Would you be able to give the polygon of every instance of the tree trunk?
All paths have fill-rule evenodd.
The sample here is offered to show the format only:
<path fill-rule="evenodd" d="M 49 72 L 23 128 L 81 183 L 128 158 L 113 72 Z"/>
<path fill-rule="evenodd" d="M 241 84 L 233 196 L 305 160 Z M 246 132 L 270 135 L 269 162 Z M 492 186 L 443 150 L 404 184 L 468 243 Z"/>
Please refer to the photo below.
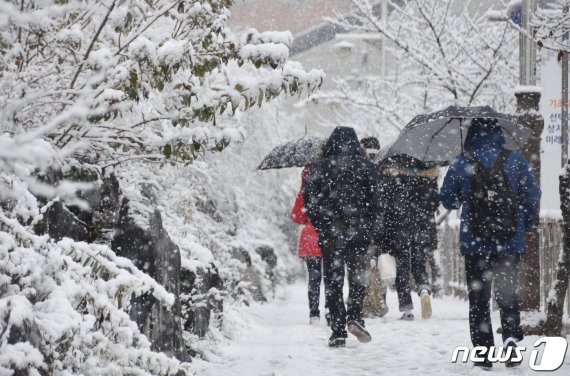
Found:
<path fill-rule="evenodd" d="M 560 336 L 562 328 L 564 304 L 566 294 L 568 286 L 570 267 L 570 225 L 570 181 L 568 164 L 560 178 L 560 192 L 561 208 L 563 219 L 564 239 L 562 252 L 559 258 L 557 266 L 556 278 L 551 288 L 547 301 L 547 310 L 546 335 L 551 336 Z"/>

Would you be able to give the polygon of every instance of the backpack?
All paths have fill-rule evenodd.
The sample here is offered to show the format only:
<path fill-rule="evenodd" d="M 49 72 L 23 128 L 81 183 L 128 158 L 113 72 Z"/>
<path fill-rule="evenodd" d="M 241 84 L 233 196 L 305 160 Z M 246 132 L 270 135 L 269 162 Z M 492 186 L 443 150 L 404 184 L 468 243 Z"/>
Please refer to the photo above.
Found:
<path fill-rule="evenodd" d="M 357 159 L 349 158 L 335 158 L 331 169 L 327 175 L 327 184 L 325 184 L 322 194 L 323 199 L 320 204 L 321 212 L 326 214 L 324 219 L 327 223 L 327 227 L 334 233 L 347 235 L 356 230 L 368 227 L 371 223 L 371 219 L 372 215 L 369 200 L 371 188 L 368 184 L 366 164 Z"/>
<path fill-rule="evenodd" d="M 511 152 L 502 149 L 493 167 L 487 169 L 475 158 L 469 154 L 465 155 L 474 168 L 474 173 L 471 182 L 468 200 L 470 211 L 470 226 L 473 236 L 480 240 L 486 241 L 503 242 L 514 237 L 517 232 L 516 208 L 517 204 L 516 196 L 504 170 L 505 163 Z"/>

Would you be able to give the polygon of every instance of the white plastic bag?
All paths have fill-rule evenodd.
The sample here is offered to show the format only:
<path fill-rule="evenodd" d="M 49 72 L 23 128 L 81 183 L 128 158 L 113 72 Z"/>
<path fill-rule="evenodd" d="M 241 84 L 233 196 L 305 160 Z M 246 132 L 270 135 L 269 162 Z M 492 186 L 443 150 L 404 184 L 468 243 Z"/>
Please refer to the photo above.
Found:
<path fill-rule="evenodd" d="M 384 281 L 394 281 L 396 278 L 396 261 L 394 257 L 386 253 L 382 253 L 379 257 L 378 262 L 378 266 L 380 271 L 381 279 Z"/>

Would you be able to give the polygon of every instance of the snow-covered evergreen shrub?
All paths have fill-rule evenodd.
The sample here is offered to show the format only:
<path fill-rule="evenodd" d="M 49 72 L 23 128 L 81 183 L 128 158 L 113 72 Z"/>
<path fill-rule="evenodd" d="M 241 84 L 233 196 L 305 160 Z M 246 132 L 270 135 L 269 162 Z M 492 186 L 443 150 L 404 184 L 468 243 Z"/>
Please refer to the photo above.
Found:
<path fill-rule="evenodd" d="M 149 180 L 146 172 L 157 172 L 155 178 L 192 176 L 195 185 L 188 193 L 187 200 L 197 200 L 205 188 L 200 186 L 200 163 L 181 174 L 175 162 L 190 163 L 226 148 L 232 140 L 241 140 L 245 134 L 228 119 L 255 108 L 281 95 L 309 92 L 319 87 L 324 75 L 319 71 L 305 72 L 299 64 L 288 61 L 288 48 L 293 37 L 288 33 L 250 31 L 238 38 L 226 27 L 231 0 L 101 0 L 14 0 L 0 3 L 0 304 L 0 364 L 2 372 L 17 369 L 28 370 L 32 374 L 174 374 L 181 366 L 179 361 L 151 350 L 149 340 L 140 333 L 125 311 L 131 298 L 149 292 L 167 308 L 175 298 L 128 260 L 116 256 L 106 244 L 89 244 L 65 238 L 59 241 L 34 233 L 33 229 L 54 202 L 62 201 L 68 205 L 86 206 L 74 196 L 78 188 L 86 189 L 89 184 L 64 180 L 54 187 L 31 177 L 52 168 L 68 173 L 84 167 L 100 172 L 116 168 L 125 189 L 140 188 L 141 179 Z M 227 215 L 222 218 L 237 231 L 218 238 L 226 229 L 224 224 L 212 231 L 198 227 L 176 215 L 171 205 L 156 203 L 181 250 L 191 253 L 183 264 L 223 257 L 241 229 Z M 170 189 L 164 199 L 180 194 L 175 188 L 185 186 L 183 181 L 171 186 L 166 179 L 157 186 Z M 222 274 L 236 276 L 232 265 L 216 260 L 224 269 Z M 151 168 L 137 162 L 158 163 Z"/>
<path fill-rule="evenodd" d="M 166 157 L 190 162 L 203 151 L 220 151 L 239 134 L 223 128 L 211 127 L 238 111 L 257 106 L 282 94 L 313 90 L 320 85 L 323 76 L 319 71 L 305 72 L 298 64 L 288 61 L 288 48 L 292 38 L 290 33 L 262 33 L 252 30 L 240 38 L 235 37 L 226 26 L 231 0 L 145 1 L 141 0 L 71 1 L 24 1 L 3 2 L 0 8 L 5 15 L 0 20 L 0 67 L 2 74 L 0 89 L 0 119 L 4 130 L 18 134 L 25 130 L 42 129 L 41 134 L 59 149 L 77 153 L 79 157 L 101 165 L 115 164 L 132 159 L 154 160 Z"/>
<path fill-rule="evenodd" d="M 0 213 L 0 350 L 0 369 L 7 370 L 12 369 L 29 370 L 31 374 L 175 374 L 179 367 L 179 362 L 164 355 L 151 351 L 148 339 L 140 334 L 136 324 L 132 322 L 124 309 L 131 297 L 150 292 L 166 306 L 173 304 L 174 297 L 152 279 L 137 269 L 130 260 L 118 257 L 105 245 L 87 244 L 66 238 L 58 242 L 49 239 L 47 235 L 39 236 L 33 234 L 17 220 Z"/>

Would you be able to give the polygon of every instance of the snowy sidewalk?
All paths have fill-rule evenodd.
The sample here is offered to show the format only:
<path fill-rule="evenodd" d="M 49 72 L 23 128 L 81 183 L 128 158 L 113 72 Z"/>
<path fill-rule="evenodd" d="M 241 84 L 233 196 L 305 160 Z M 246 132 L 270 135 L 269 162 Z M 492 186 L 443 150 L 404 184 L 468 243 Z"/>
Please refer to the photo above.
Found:
<path fill-rule="evenodd" d="M 535 372 L 528 366 L 529 350 L 538 337 L 527 337 L 522 344 L 527 347 L 522 366 L 508 370 L 504 365 L 496 364 L 491 373 L 473 368 L 471 364 L 452 364 L 450 360 L 454 348 L 460 345 L 471 347 L 468 324 L 468 303 L 450 298 L 432 300 L 433 317 L 422 321 L 419 310 L 419 298 L 414 296 L 416 321 L 410 322 L 400 321 L 395 291 L 388 291 L 389 312 L 384 318 L 366 319 L 366 325 L 373 338 L 372 343 L 362 344 L 349 334 L 346 348 L 332 349 L 326 345 L 330 333 L 323 316 L 320 325 L 312 326 L 308 325 L 308 314 L 306 286 L 303 280 L 278 291 L 276 299 L 266 304 L 255 304 L 247 310 L 250 317 L 249 327 L 241 328 L 233 340 L 218 344 L 216 359 L 206 362 L 198 360 L 193 365 L 197 375 L 241 375 L 245 376 L 262 375 L 272 376 L 391 375 L 432 375 L 436 376 L 467 375 L 570 375 L 570 356 L 567 352 L 565 362 L 560 369 L 554 372 Z M 494 329 L 499 325 L 498 312 L 493 315 Z M 501 345 L 500 336 L 496 334 L 496 344 Z"/>

